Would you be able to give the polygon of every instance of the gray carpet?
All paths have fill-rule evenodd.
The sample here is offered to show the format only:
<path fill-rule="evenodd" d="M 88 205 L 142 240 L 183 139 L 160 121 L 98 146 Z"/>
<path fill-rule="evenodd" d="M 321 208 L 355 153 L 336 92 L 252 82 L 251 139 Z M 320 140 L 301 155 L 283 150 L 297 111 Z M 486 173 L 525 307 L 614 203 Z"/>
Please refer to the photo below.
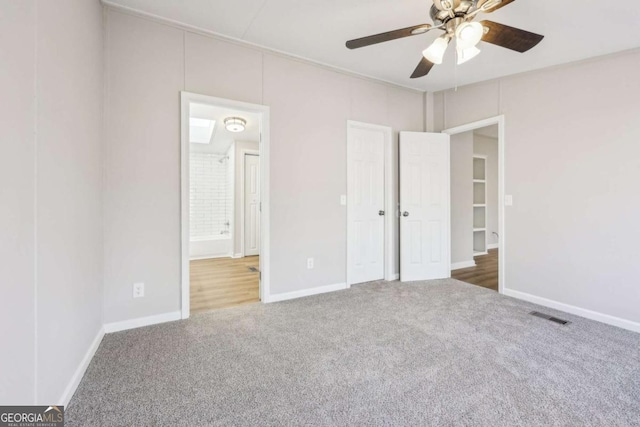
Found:
<path fill-rule="evenodd" d="M 354 426 L 640 426 L 640 335 L 513 299 L 478 287 L 451 280 L 405 284 L 381 282 L 355 286 L 349 290 L 267 305 L 258 304 L 197 315 L 192 319 L 106 335 L 67 410 L 67 426 Z M 572 321 L 565 327 L 527 314 L 535 309 Z"/>

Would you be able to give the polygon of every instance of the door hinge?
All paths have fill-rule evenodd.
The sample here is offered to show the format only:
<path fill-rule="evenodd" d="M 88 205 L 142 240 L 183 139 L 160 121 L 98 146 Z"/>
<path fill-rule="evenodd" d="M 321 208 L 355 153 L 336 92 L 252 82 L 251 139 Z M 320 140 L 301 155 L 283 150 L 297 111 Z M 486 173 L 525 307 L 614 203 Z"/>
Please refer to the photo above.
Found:
<path fill-rule="evenodd" d="M 259 210 L 261 213 L 262 209 L 262 204 L 260 201 L 259 206 Z"/>

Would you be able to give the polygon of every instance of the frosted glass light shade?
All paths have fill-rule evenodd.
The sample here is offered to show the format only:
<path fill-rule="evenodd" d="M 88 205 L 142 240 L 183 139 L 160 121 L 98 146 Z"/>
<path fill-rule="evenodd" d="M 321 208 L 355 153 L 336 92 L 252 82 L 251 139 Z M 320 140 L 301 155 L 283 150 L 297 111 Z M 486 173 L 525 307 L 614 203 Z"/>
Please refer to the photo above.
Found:
<path fill-rule="evenodd" d="M 484 33 L 483 27 L 481 23 L 475 22 L 466 22 L 459 25 L 456 30 L 456 37 L 458 46 L 464 49 L 476 46 L 481 40 Z"/>
<path fill-rule="evenodd" d="M 474 46 L 465 49 L 461 49 L 459 45 L 457 48 L 457 57 L 458 55 L 457 64 L 459 65 L 464 63 L 472 59 L 478 55 L 482 51 Z"/>
<path fill-rule="evenodd" d="M 446 37 L 439 37 L 426 49 L 423 52 L 423 56 L 428 60 L 434 64 L 442 64 L 444 54 L 448 46 L 450 40 Z"/>

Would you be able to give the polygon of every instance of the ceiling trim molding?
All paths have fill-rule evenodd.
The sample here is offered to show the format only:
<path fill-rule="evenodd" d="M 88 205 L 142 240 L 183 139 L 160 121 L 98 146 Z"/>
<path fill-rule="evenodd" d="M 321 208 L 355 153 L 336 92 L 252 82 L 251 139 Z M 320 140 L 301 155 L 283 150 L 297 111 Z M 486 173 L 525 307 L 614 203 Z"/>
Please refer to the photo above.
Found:
<path fill-rule="evenodd" d="M 591 63 L 594 63 L 613 58 L 636 54 L 640 53 L 640 47 L 633 48 L 620 51 L 578 60 L 531 70 L 506 75 L 463 85 L 434 91 L 433 94 L 437 94 L 452 91 L 456 91 L 461 88 L 467 88 L 494 83 L 501 83 L 510 79 L 515 79 L 538 73 L 550 72 L 556 70 L 568 69 L 574 67 Z"/>
<path fill-rule="evenodd" d="M 110 0 L 101 0 L 103 5 L 115 11 L 124 13 L 152 21 L 196 34 L 207 36 L 222 41 L 253 49 L 265 53 L 316 66 L 345 75 L 358 78 L 417 93 L 428 93 L 428 91 L 414 88 L 383 79 L 360 73 L 333 65 L 283 51 L 222 34 L 178 21 L 143 11 L 116 3 Z"/>

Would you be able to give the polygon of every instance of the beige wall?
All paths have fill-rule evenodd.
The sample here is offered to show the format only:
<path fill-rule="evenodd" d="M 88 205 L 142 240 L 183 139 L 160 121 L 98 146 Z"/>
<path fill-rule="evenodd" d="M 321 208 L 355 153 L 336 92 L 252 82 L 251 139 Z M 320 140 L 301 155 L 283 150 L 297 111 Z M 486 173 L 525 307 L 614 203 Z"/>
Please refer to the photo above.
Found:
<path fill-rule="evenodd" d="M 38 288 L 37 294 L 38 322 L 38 402 L 45 403 L 58 399 L 102 326 L 103 281 L 102 174 L 103 91 L 102 8 L 97 0 L 64 0 L 54 2 L 42 0 L 38 4 L 38 34 L 37 195 L 37 266 Z M 57 352 L 52 348 L 65 349 Z"/>
<path fill-rule="evenodd" d="M 24 1 L 17 2 L 4 0 L 0 4 L 0 51 L 1 59 L 0 84 L 4 101 L 0 113 L 0 131 L 2 135 L 2 210 L 3 236 L 1 245 L 3 285 L 2 335 L 0 401 L 4 404 L 60 403 L 63 393 L 102 326 L 103 273 L 102 268 L 102 108 L 103 86 L 102 48 L 102 8 L 98 0 Z"/>
<path fill-rule="evenodd" d="M 473 160 L 474 141 L 472 132 L 466 132 L 451 136 L 451 148 L 450 152 L 451 162 L 451 263 L 473 262 Z"/>
<path fill-rule="evenodd" d="M 0 88 L 0 179 L 0 256 L 1 261 L 0 276 L 3 303 L 0 312 L 0 340 L 2 347 L 0 354 L 0 404 L 30 404 L 34 402 L 35 320 L 35 215 L 35 135 L 34 130 L 35 98 L 35 1 L 24 1 L 0 0 Z"/>
<path fill-rule="evenodd" d="M 487 240 L 489 245 L 497 245 L 499 242 L 499 237 L 492 233 L 499 233 L 498 200 L 498 187 L 499 183 L 498 178 L 498 139 L 481 135 L 474 134 L 473 139 L 473 150 L 474 154 L 483 155 L 487 157 L 486 167 L 487 169 L 487 212 Z"/>
<path fill-rule="evenodd" d="M 640 85 L 632 76 L 640 64 L 640 51 L 628 53 L 517 76 L 439 93 L 434 96 L 434 121 L 438 130 L 501 114 L 506 117 L 506 193 L 514 196 L 514 206 L 506 208 L 506 286 L 510 289 L 632 321 L 640 322 L 640 293 L 635 279 L 640 271 L 639 254 L 640 228 L 637 224 L 640 200 L 637 196 L 640 179 L 640 102 Z"/>
<path fill-rule="evenodd" d="M 346 208 L 339 204 L 340 195 L 346 193 L 346 121 L 350 119 L 391 126 L 397 139 L 397 130 L 422 131 L 424 121 L 423 94 L 366 80 L 281 56 L 219 40 L 113 10 L 108 10 L 107 77 L 108 81 L 105 222 L 105 313 L 107 323 L 179 310 L 180 294 L 179 94 L 181 90 L 270 106 L 271 112 L 271 292 L 280 293 L 345 282 L 346 273 Z M 138 281 L 146 282 L 146 297 L 134 301 L 131 297 L 131 285 Z M 308 257 L 315 257 L 315 268 L 309 271 L 305 265 Z M 397 144 L 394 150 L 394 165 L 397 161 Z"/>

